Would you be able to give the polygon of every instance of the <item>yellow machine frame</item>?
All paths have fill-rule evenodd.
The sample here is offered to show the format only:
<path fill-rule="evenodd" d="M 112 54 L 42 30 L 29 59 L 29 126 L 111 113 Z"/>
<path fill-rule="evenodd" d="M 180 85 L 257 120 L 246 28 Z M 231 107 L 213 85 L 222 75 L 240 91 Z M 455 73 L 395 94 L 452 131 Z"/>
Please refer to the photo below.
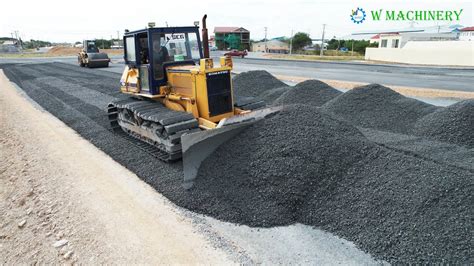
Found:
<path fill-rule="evenodd" d="M 214 67 L 213 60 L 209 58 L 200 59 L 200 66 L 189 65 L 181 66 L 172 66 L 167 69 L 167 85 L 159 87 L 160 94 L 154 95 L 148 94 L 141 91 L 138 69 L 126 67 L 121 78 L 121 92 L 139 97 L 147 98 L 158 101 L 165 105 L 169 109 L 191 113 L 198 121 L 201 128 L 206 129 L 211 129 L 216 128 L 218 122 L 225 118 L 248 112 L 232 106 L 232 111 L 215 116 L 210 116 L 209 105 L 208 100 L 206 74 L 208 73 L 224 71 L 231 73 L 233 64 L 231 57 L 220 57 L 220 67 Z M 232 103 L 234 102 L 232 92 Z"/>

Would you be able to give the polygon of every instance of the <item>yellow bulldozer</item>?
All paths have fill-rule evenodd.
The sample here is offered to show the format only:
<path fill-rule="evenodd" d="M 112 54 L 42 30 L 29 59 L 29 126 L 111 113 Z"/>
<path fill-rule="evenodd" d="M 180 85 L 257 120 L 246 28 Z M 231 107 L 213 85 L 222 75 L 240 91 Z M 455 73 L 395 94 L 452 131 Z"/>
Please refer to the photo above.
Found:
<path fill-rule="evenodd" d="M 183 160 L 184 184 L 186 188 L 192 187 L 202 161 L 223 143 L 237 134 L 256 121 L 272 113 L 277 112 L 279 108 L 265 108 L 264 102 L 251 98 L 237 98 L 233 91 L 231 73 L 233 65 L 231 57 L 220 57 L 217 64 L 210 57 L 205 15 L 202 20 L 202 40 L 199 34 L 199 22 L 195 22 L 194 26 L 178 27 L 155 27 L 151 22 L 148 28 L 135 31 L 126 31 L 123 38 L 124 44 L 124 58 L 126 66 L 121 78 L 121 92 L 132 96 L 126 99 L 112 102 L 108 105 L 108 116 L 113 129 L 122 133 L 124 132 L 159 149 L 160 153 L 159 158 L 164 161 Z"/>

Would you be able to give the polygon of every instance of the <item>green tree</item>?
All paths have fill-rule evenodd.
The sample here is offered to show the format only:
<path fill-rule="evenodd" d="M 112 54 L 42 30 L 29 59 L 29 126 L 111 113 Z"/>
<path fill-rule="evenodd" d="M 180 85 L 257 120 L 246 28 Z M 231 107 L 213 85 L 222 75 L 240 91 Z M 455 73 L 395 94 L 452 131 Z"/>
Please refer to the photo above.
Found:
<path fill-rule="evenodd" d="M 21 41 L 25 49 L 31 49 L 35 48 L 51 46 L 52 45 L 51 42 L 43 41 L 39 40 L 35 40 L 31 39 L 30 41 Z"/>
<path fill-rule="evenodd" d="M 337 40 L 334 38 L 328 42 L 328 46 L 327 49 L 330 50 L 336 50 L 345 47 L 350 51 L 352 51 L 352 47 L 354 52 L 357 52 L 361 54 L 365 54 L 365 49 L 368 47 L 377 47 L 379 43 L 376 43 L 370 44 L 370 41 L 360 40 Z"/>
<path fill-rule="evenodd" d="M 370 44 L 370 42 L 369 41 L 361 40 L 348 40 L 344 42 L 344 46 L 348 48 L 349 51 L 352 51 L 352 48 L 354 52 L 359 52 L 357 53 L 365 54 L 365 48 L 369 46 Z"/>
<path fill-rule="evenodd" d="M 327 49 L 330 50 L 338 50 L 340 47 L 341 43 L 343 43 L 343 41 L 338 40 L 334 38 L 329 41 L 328 42 Z"/>
<path fill-rule="evenodd" d="M 377 42 L 376 42 L 369 44 L 368 48 L 369 47 L 378 47 L 379 45 L 379 43 Z"/>
<path fill-rule="evenodd" d="M 312 41 L 308 34 L 303 32 L 299 32 L 295 34 L 292 39 L 292 49 L 293 51 L 300 50 L 304 47 L 312 44 Z"/>
<path fill-rule="evenodd" d="M 95 39 L 94 41 L 97 48 L 102 49 L 110 49 L 110 48 L 112 45 L 112 41 L 103 39 Z"/>

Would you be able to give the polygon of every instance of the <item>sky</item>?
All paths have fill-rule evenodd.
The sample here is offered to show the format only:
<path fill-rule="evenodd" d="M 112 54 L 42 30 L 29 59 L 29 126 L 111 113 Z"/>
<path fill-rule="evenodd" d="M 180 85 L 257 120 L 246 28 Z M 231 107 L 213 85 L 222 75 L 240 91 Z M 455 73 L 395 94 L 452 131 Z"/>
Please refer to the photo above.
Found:
<path fill-rule="evenodd" d="M 86 0 L 74 1 L 60 1 L 48 0 L 38 1 L 24 0 L 20 1 L 6 0 L 1 2 L 0 29 L 0 37 L 6 37 L 17 31 L 23 40 L 36 39 L 55 42 L 73 42 L 85 39 L 104 38 L 108 39 L 123 34 L 124 29 L 135 30 L 143 28 L 150 22 L 155 22 L 157 26 L 188 26 L 201 19 L 204 14 L 208 15 L 208 29 L 212 32 L 215 26 L 230 26 L 243 27 L 251 31 L 251 39 L 257 40 L 264 39 L 266 26 L 268 38 L 287 36 L 297 32 L 308 32 L 313 39 L 321 38 L 323 24 L 326 24 L 325 38 L 340 37 L 356 32 L 378 30 L 407 28 L 411 26 L 408 21 L 366 21 L 360 24 L 353 23 L 350 18 L 351 10 L 360 7 L 367 11 L 379 9 L 388 10 L 463 10 L 460 22 L 440 22 L 439 25 L 452 24 L 460 24 L 466 26 L 474 26 L 473 17 L 474 1 L 447 0 L 443 1 L 411 0 L 358 1 L 346 0 L 318 1 L 304 0 L 240 0 L 236 1 L 214 0 L 153 0 L 125 1 L 121 0 L 109 1 Z M 414 27 L 435 26 L 437 22 L 420 22 Z"/>

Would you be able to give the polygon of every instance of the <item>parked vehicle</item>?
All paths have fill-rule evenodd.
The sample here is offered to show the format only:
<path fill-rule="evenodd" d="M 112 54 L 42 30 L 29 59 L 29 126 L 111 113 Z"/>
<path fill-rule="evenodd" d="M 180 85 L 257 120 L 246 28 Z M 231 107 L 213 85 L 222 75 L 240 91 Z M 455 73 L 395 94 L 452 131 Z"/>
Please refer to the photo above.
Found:
<path fill-rule="evenodd" d="M 237 50 L 234 50 L 230 51 L 224 54 L 226 56 L 237 56 L 243 58 L 248 54 L 246 50 L 242 51 Z"/>

